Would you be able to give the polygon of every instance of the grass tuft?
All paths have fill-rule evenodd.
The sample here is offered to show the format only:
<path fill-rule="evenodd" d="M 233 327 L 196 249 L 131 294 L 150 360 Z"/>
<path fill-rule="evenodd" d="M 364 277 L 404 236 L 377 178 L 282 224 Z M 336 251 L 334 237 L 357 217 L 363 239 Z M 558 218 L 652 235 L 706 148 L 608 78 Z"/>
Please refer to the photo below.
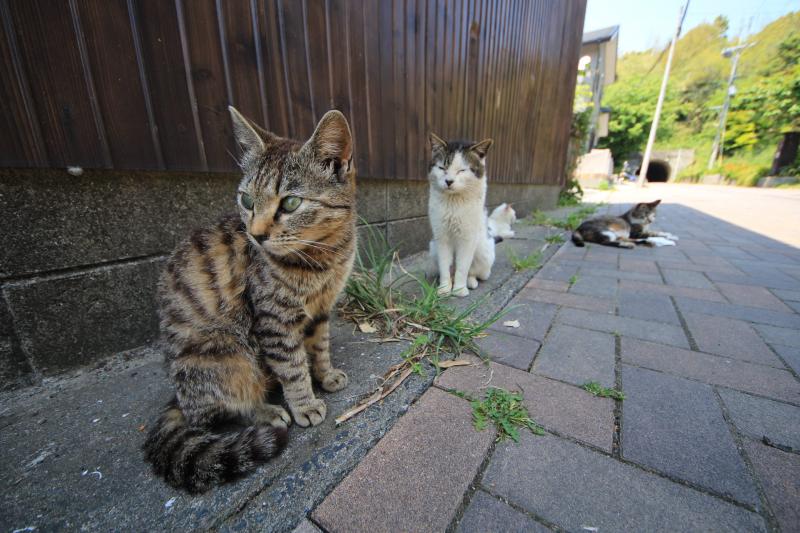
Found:
<path fill-rule="evenodd" d="M 516 272 L 524 271 L 530 269 L 536 269 L 540 267 L 542 263 L 542 253 L 539 251 L 535 251 L 525 256 L 518 256 L 512 248 L 507 248 L 507 254 L 508 258 Z"/>
<path fill-rule="evenodd" d="M 449 391 L 458 396 L 469 400 L 473 411 L 473 423 L 476 430 L 483 431 L 491 422 L 495 426 L 497 433 L 496 441 L 500 442 L 509 438 L 518 443 L 519 439 L 519 428 L 526 428 L 536 435 L 545 435 L 543 428 L 530 418 L 528 411 L 522 402 L 523 398 L 521 393 L 513 392 L 501 388 L 491 387 L 487 389 L 485 400 L 479 400 L 461 391 L 451 390 Z"/>
<path fill-rule="evenodd" d="M 550 244 L 560 244 L 566 241 L 562 234 L 556 233 L 556 234 L 550 235 L 546 237 L 545 236 L 545 241 Z"/>
<path fill-rule="evenodd" d="M 572 288 L 571 287 L 579 280 L 579 276 L 576 274 L 570 277 L 568 281 L 568 287 Z"/>
<path fill-rule="evenodd" d="M 623 392 L 613 388 L 604 387 L 597 382 L 592 381 L 582 384 L 582 388 L 595 396 L 611 398 L 615 400 L 621 401 L 625 399 L 625 396 Z"/>

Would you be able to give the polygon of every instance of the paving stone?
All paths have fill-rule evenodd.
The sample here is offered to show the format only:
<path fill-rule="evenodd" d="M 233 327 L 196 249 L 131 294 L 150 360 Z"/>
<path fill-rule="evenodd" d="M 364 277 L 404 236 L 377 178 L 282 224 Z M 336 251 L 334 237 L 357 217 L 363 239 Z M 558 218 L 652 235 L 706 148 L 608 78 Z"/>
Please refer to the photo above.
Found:
<path fill-rule="evenodd" d="M 540 302 L 544 302 L 569 307 L 573 307 L 603 313 L 612 313 L 614 309 L 613 301 L 578 294 L 554 292 L 537 289 L 529 289 L 527 288 L 520 292 L 519 297 L 525 299 Z"/>
<path fill-rule="evenodd" d="M 717 255 L 711 255 L 707 253 L 701 252 L 686 251 L 686 256 L 694 263 L 699 265 L 714 266 L 729 266 L 732 264 L 726 259 Z"/>
<path fill-rule="evenodd" d="M 736 246 L 729 246 L 714 244 L 708 246 L 713 250 L 714 254 L 725 258 L 740 259 L 753 259 L 754 256 Z"/>
<path fill-rule="evenodd" d="M 667 284 L 676 286 L 700 289 L 714 289 L 713 285 L 703 273 L 684 270 L 675 270 L 663 268 L 662 273 L 666 280 Z"/>
<path fill-rule="evenodd" d="M 308 519 L 304 519 L 291 533 L 322 533 L 320 529 L 310 521 Z"/>
<path fill-rule="evenodd" d="M 314 521 L 327 531 L 434 531 L 444 531 L 450 523 L 494 438 L 493 430 L 478 432 L 472 427 L 471 409 L 468 402 L 435 388 L 430 388 L 378 443 L 357 466 L 327 497 L 312 514 Z"/>
<path fill-rule="evenodd" d="M 620 254 L 616 249 L 612 249 L 608 247 L 594 246 L 589 246 L 585 256 L 585 260 L 600 262 L 616 266 L 618 262 Z"/>
<path fill-rule="evenodd" d="M 621 353 L 623 362 L 661 371 L 711 384 L 724 386 L 798 404 L 800 404 L 800 385 L 788 371 L 761 365 L 731 359 L 623 337 L 621 341 Z"/>
<path fill-rule="evenodd" d="M 775 271 L 773 272 L 766 272 L 758 274 L 748 274 L 744 275 L 726 274 L 714 272 L 707 273 L 707 275 L 713 282 L 726 282 L 747 285 L 761 286 L 776 289 L 797 289 L 798 281 L 789 276 Z"/>
<path fill-rule="evenodd" d="M 759 331 L 766 341 L 770 343 L 796 347 L 800 347 L 800 330 L 777 327 L 766 325 L 757 324 L 754 327 Z"/>
<path fill-rule="evenodd" d="M 721 282 L 717 282 L 717 287 L 722 293 L 726 297 L 733 303 L 745 306 L 756 307 L 782 312 L 793 312 L 790 308 L 768 290 L 763 287 L 752 286 Z"/>
<path fill-rule="evenodd" d="M 447 370 L 439 377 L 436 383 L 439 387 L 461 390 L 476 396 L 481 396 L 489 385 L 523 392 L 523 400 L 532 418 L 547 429 L 576 439 L 607 451 L 611 452 L 614 423 L 614 403 L 611 399 L 594 397 L 580 388 L 534 374 L 528 373 L 492 362 L 489 367 L 477 358 L 469 358 L 474 362 L 473 366 L 454 367 Z"/>
<path fill-rule="evenodd" d="M 785 452 L 766 446 L 759 442 L 745 440 L 744 447 L 760 480 L 770 506 L 783 532 L 797 532 L 800 524 L 800 470 L 800 455 Z"/>
<path fill-rule="evenodd" d="M 715 289 L 696 289 L 667 285 L 661 285 L 631 280 L 620 280 L 620 288 L 632 290 L 653 292 L 673 296 L 681 296 L 712 301 L 722 302 L 726 302 L 723 296 Z"/>
<path fill-rule="evenodd" d="M 659 274 L 659 271 L 656 262 L 652 260 L 636 259 L 632 258 L 626 255 L 620 257 L 620 271 L 637 272 L 651 274 Z"/>
<path fill-rule="evenodd" d="M 800 302 L 789 301 L 785 303 L 797 313 L 800 313 Z"/>
<path fill-rule="evenodd" d="M 617 287 L 617 282 L 607 277 L 588 275 L 581 275 L 568 291 L 571 293 L 597 297 L 604 299 L 612 300 L 616 299 Z"/>
<path fill-rule="evenodd" d="M 726 389 L 720 389 L 719 393 L 725 404 L 735 425 L 740 432 L 758 440 L 765 436 L 775 443 L 793 448 L 800 451 L 800 407 L 790 405 Z"/>
<path fill-rule="evenodd" d="M 490 330 L 487 336 L 482 338 L 477 341 L 478 346 L 493 360 L 503 364 L 527 371 L 533 359 L 541 344 L 535 340 L 504 333 L 500 331 Z M 512 332 L 510 328 L 505 328 Z"/>
<path fill-rule="evenodd" d="M 620 290 L 618 298 L 618 312 L 620 316 L 673 324 L 680 325 L 680 321 L 670 298 L 666 295 L 628 290 Z"/>
<path fill-rule="evenodd" d="M 800 302 L 800 290 L 780 289 L 773 289 L 772 292 L 781 299 L 785 301 L 789 301 Z"/>
<path fill-rule="evenodd" d="M 579 276 L 599 276 L 623 280 L 628 280 L 639 281 L 657 284 L 662 283 L 662 277 L 658 274 L 643 273 L 634 271 L 623 271 L 606 268 L 584 265 L 579 269 Z"/>
<path fill-rule="evenodd" d="M 615 338 L 610 334 L 558 324 L 550 331 L 535 361 L 532 371 L 542 375 L 581 385 L 589 381 L 596 381 L 607 387 L 614 387 Z"/>
<path fill-rule="evenodd" d="M 569 288 L 569 282 L 561 281 L 556 281 L 541 279 L 537 277 L 533 279 L 525 285 L 525 288 L 538 289 L 559 292 L 566 292 Z"/>
<path fill-rule="evenodd" d="M 537 274 L 537 278 L 555 281 L 561 281 L 568 282 L 572 276 L 576 275 L 578 271 L 578 267 L 576 266 L 561 265 L 560 263 L 552 263 L 544 266 Z"/>
<path fill-rule="evenodd" d="M 800 347 L 794 347 L 775 344 L 771 344 L 772 347 L 795 372 L 795 373 L 800 374 Z"/>
<path fill-rule="evenodd" d="M 745 361 L 764 364 L 782 368 L 783 364 L 779 360 L 749 324 L 739 320 L 696 313 L 685 313 L 684 318 L 691 333 L 700 350 L 706 352 L 725 356 Z"/>
<path fill-rule="evenodd" d="M 510 311 L 499 320 L 492 324 L 489 328 L 491 330 L 537 340 L 543 340 L 556 314 L 557 306 L 553 304 L 533 301 L 517 296 L 506 307 Z M 510 328 L 502 325 L 503 322 L 517 320 L 521 323 L 519 328 Z"/>
<path fill-rule="evenodd" d="M 520 444 L 499 443 L 481 483 L 491 491 L 568 531 L 585 531 L 587 527 L 597 527 L 601 532 L 630 531 L 666 532 L 683 531 L 761 531 L 765 529 L 761 517 L 742 508 L 647 472 L 571 442 L 551 436 L 536 437 L 527 435 L 522 436 Z"/>
<path fill-rule="evenodd" d="M 688 348 L 689 344 L 683 329 L 677 326 L 630 318 L 589 312 L 577 309 L 562 309 L 557 318 L 557 322 L 583 328 L 601 331 Z"/>
<path fill-rule="evenodd" d="M 484 533 L 490 531 L 547 533 L 549 529 L 536 521 L 483 491 L 478 489 L 473 496 L 457 527 L 456 531 L 460 533 Z"/>
<path fill-rule="evenodd" d="M 712 388 L 707 385 L 661 373 L 624 365 L 622 372 L 622 383 L 626 398 L 623 405 L 622 448 L 625 458 L 675 477 L 732 497 L 742 503 L 757 504 L 758 496 L 726 423 Z"/>
<path fill-rule="evenodd" d="M 731 265 L 706 265 L 663 260 L 659 260 L 658 265 L 665 269 L 676 270 L 682 270 L 698 272 L 716 272 L 730 274 L 742 274 L 741 272 Z"/>
<path fill-rule="evenodd" d="M 678 296 L 675 300 L 681 312 L 692 312 L 733 318 L 750 322 L 767 324 L 791 328 L 800 328 L 800 315 L 781 312 L 739 305 L 687 298 Z"/>

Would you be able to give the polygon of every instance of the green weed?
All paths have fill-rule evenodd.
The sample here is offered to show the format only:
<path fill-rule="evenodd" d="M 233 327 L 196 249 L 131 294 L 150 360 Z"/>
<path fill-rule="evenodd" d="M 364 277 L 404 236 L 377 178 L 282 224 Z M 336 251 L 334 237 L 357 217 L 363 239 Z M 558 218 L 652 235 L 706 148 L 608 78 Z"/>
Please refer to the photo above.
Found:
<path fill-rule="evenodd" d="M 579 280 L 579 276 L 576 274 L 570 277 L 568 281 L 568 285 L 570 288 Z"/>
<path fill-rule="evenodd" d="M 560 244 L 564 242 L 566 242 L 565 241 L 564 237 L 560 234 L 556 233 L 557 234 L 550 235 L 546 237 L 545 236 L 545 241 L 550 244 Z"/>
<path fill-rule="evenodd" d="M 470 400 L 473 413 L 473 423 L 476 430 L 481 431 L 488 427 L 489 423 L 493 423 L 497 431 L 496 442 L 510 438 L 515 442 L 519 443 L 519 428 L 526 428 L 537 435 L 545 435 L 543 428 L 530 418 L 528 411 L 522 402 L 522 394 L 495 387 L 491 387 L 487 390 L 485 400 L 479 400 L 462 393 L 462 397 Z"/>
<path fill-rule="evenodd" d="M 591 381 L 583 384 L 582 388 L 595 396 L 612 398 L 612 399 L 621 401 L 625 399 L 624 392 L 611 388 L 604 387 L 597 382 Z"/>
<path fill-rule="evenodd" d="M 535 269 L 541 267 L 542 253 L 539 251 L 535 251 L 525 256 L 518 256 L 516 252 L 511 248 L 507 248 L 507 254 L 508 258 L 516 272 L 524 271 L 530 269 Z"/>

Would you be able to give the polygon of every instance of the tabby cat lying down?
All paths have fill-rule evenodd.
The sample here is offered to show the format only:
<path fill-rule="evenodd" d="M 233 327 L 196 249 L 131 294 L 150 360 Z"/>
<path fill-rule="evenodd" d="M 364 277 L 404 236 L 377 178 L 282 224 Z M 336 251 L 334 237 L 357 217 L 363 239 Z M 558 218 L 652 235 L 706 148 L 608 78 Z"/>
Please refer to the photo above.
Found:
<path fill-rule="evenodd" d="M 609 216 L 601 216 L 584 221 L 572 234 L 572 242 L 577 246 L 581 247 L 587 242 L 624 248 L 634 248 L 636 244 L 643 244 L 653 246 L 674 246 L 679 237 L 663 232 L 652 232 L 648 230 L 649 225 L 655 221 L 656 208 L 662 200 L 657 200 L 650 203 L 639 203 L 619 217 Z"/>
<path fill-rule="evenodd" d="M 244 174 L 236 195 L 238 211 L 206 229 L 199 230 L 176 248 L 163 273 L 159 285 L 161 328 L 166 345 L 166 364 L 177 394 L 152 425 L 144 445 L 145 458 L 170 485 L 195 493 L 247 474 L 283 449 L 291 420 L 303 427 L 320 424 L 326 417 L 326 404 L 313 393 L 312 378 L 329 393 L 343 389 L 348 383 L 347 375 L 330 364 L 328 315 L 352 268 L 355 248 L 355 170 L 351 164 L 353 143 L 348 123 L 338 110 L 325 113 L 312 137 L 305 144 L 266 133 L 230 107 L 237 142 L 245 149 L 241 164 Z M 279 382 L 289 411 L 267 402 L 267 395 Z"/>

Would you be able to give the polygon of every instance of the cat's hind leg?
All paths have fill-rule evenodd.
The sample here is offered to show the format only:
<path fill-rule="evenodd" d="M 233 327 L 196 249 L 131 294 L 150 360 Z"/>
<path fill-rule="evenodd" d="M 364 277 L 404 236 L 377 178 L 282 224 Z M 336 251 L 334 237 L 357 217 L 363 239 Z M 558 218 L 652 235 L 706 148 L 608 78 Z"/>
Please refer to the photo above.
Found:
<path fill-rule="evenodd" d="M 478 286 L 478 282 L 477 277 L 469 275 L 467 279 L 467 287 L 470 289 L 476 289 Z"/>

